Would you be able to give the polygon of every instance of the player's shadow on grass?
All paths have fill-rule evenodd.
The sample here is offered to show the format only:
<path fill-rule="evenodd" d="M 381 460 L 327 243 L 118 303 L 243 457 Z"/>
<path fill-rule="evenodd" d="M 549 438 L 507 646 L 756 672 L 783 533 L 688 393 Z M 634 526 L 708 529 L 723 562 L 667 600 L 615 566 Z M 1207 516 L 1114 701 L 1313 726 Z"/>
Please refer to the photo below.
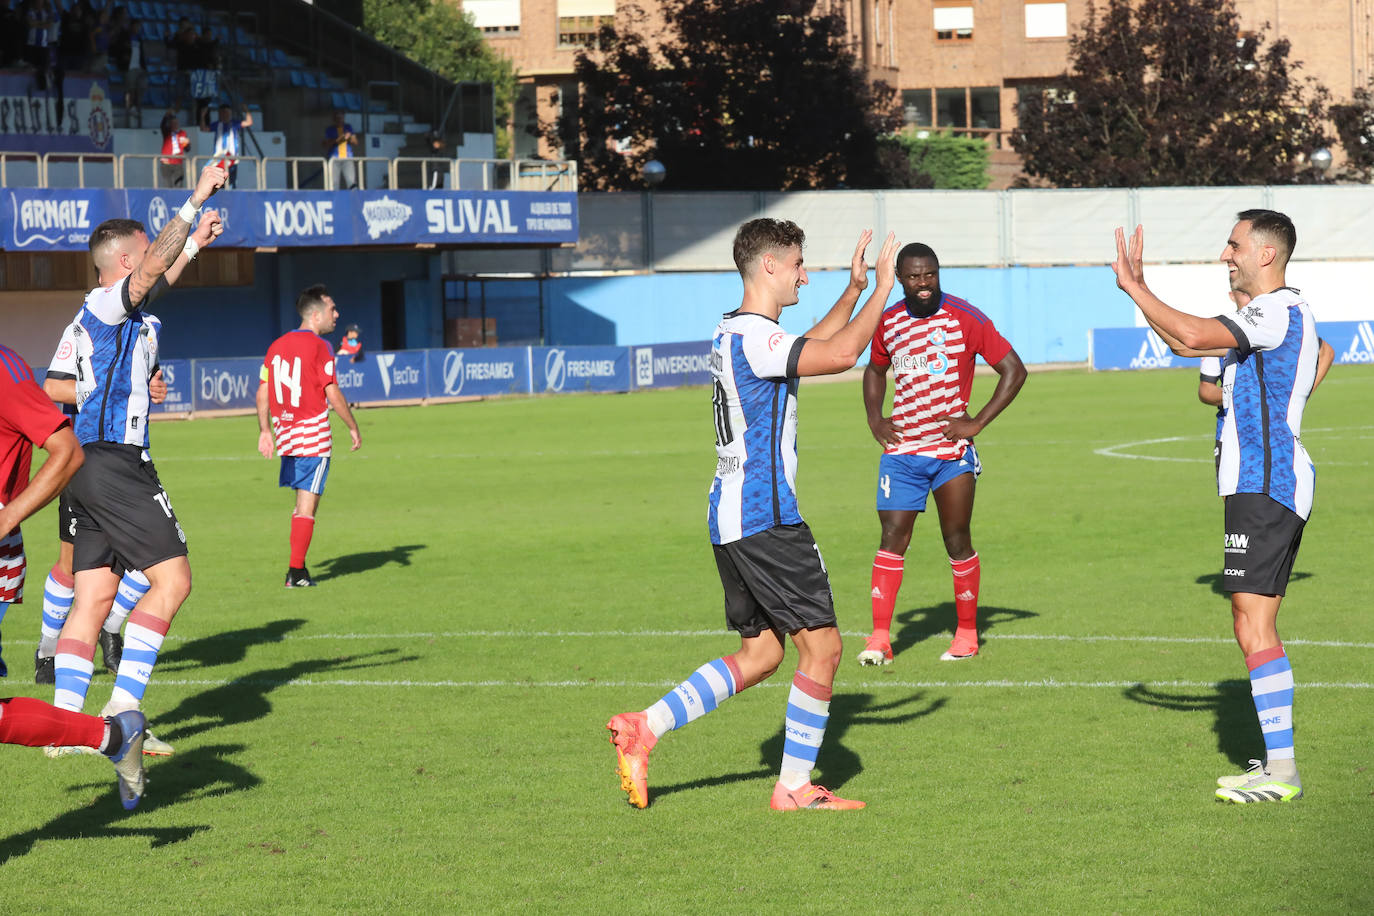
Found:
<path fill-rule="evenodd" d="M 186 642 L 173 648 L 160 656 L 158 667 L 159 672 L 226 665 L 244 661 L 250 647 L 261 644 L 281 642 L 289 634 L 305 624 L 305 619 L 294 618 L 274 621 L 262 626 L 229 631 Z"/>
<path fill-rule="evenodd" d="M 895 615 L 891 645 L 894 656 L 928 639 L 938 637 L 947 639 L 953 636 L 956 618 L 954 602 L 945 602 L 937 606 L 911 609 Z M 979 606 L 977 618 L 979 634 L 983 634 L 996 628 L 999 624 L 1039 616 L 1034 612 L 1024 610 L 992 606 Z"/>
<path fill-rule="evenodd" d="M 1182 693 L 1158 690 L 1139 683 L 1122 692 L 1128 700 L 1162 709 L 1187 712 L 1209 711 L 1214 714 L 1213 730 L 1217 737 L 1217 748 L 1230 762 L 1243 769 L 1248 760 L 1263 747 L 1263 737 L 1257 719 L 1249 680 L 1232 679 L 1218 682 L 1211 691 Z"/>
<path fill-rule="evenodd" d="M 178 803 L 255 788 L 262 780 L 228 758 L 245 750 L 244 745 L 217 745 L 200 747 L 149 767 L 145 795 L 135 812 L 124 812 L 118 800 L 114 770 L 105 759 L 82 756 L 43 763 L 54 770 L 52 782 L 61 782 L 67 765 L 76 764 L 82 769 L 81 775 L 100 773 L 101 779 L 73 784 L 68 791 L 77 798 L 95 791 L 97 797 L 85 807 L 71 810 L 36 828 L 0 839 L 0 867 L 32 851 L 36 842 L 53 840 L 149 838 L 151 849 L 181 842 L 213 826 L 209 824 L 174 826 L 142 826 L 139 821 L 144 813 L 174 808 Z"/>
<path fill-rule="evenodd" d="M 402 566 L 411 566 L 411 553 L 424 549 L 428 545 L 418 544 L 396 546 L 387 550 L 367 551 L 326 559 L 316 565 L 311 576 L 317 580 L 337 578 L 353 574 L 371 571 L 392 563 Z"/>
<path fill-rule="evenodd" d="M 947 702 L 946 696 L 927 702 L 923 691 L 917 691 L 906 697 L 879 704 L 874 695 L 866 693 L 844 693 L 833 696 L 825 735 L 817 763 L 818 775 L 815 782 L 834 790 L 856 777 L 863 769 L 859 755 L 844 745 L 843 738 L 853 725 L 898 725 L 931 715 L 942 709 Z M 786 732 L 782 729 L 759 747 L 762 763 L 771 764 L 775 773 L 781 762 Z M 914 704 L 922 704 L 919 708 L 909 709 Z"/>
<path fill-rule="evenodd" d="M 1209 586 L 1213 594 L 1220 596 L 1229 600 L 1231 593 L 1224 590 L 1222 583 L 1223 576 L 1217 573 L 1211 573 L 1197 577 L 1196 584 Z M 1289 582 L 1294 582 L 1309 578 L 1314 574 L 1308 572 L 1295 572 L 1289 576 Z"/>
<path fill-rule="evenodd" d="M 417 660 L 420 656 L 412 655 L 381 659 L 376 657 L 396 655 L 397 649 L 385 649 L 363 655 L 298 661 L 289 665 L 257 671 L 187 697 L 177 707 L 156 717 L 154 724 L 158 737 L 172 742 L 216 728 L 246 723 L 265 717 L 273 709 L 268 695 L 280 688 L 324 672 L 355 671 Z"/>

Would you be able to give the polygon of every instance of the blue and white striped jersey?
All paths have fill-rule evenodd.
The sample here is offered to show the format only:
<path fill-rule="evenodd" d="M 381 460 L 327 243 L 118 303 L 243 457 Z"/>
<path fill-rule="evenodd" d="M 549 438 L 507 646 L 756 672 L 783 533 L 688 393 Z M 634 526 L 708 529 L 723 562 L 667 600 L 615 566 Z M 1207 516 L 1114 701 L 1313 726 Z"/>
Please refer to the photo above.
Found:
<path fill-rule="evenodd" d="M 92 289 L 62 341 L 70 341 L 74 350 L 74 364 L 78 413 L 73 426 L 81 444 L 107 442 L 148 447 L 149 382 L 158 364 L 160 321 L 128 302 L 128 276 L 109 287 Z M 145 299 L 145 303 L 167 288 L 165 281 L 160 281 Z M 53 366 L 57 365 L 64 351 L 61 343 Z"/>
<path fill-rule="evenodd" d="M 802 523 L 795 493 L 797 413 L 797 363 L 806 338 L 784 332 L 776 321 L 756 313 L 734 312 L 726 314 L 714 333 L 710 359 L 713 378 L 713 402 L 716 434 L 717 468 L 709 493 L 708 522 L 712 544 L 727 544 L 779 525 Z"/>
<path fill-rule="evenodd" d="M 1223 397 L 1218 474 L 1218 494 L 1264 493 L 1305 519 L 1311 514 L 1316 470 L 1300 438 L 1303 411 L 1315 381 L 1319 341 L 1311 308 L 1294 289 L 1286 287 L 1254 298 L 1234 316 L 1219 316 L 1240 344 L 1225 356 L 1222 384 Z"/>

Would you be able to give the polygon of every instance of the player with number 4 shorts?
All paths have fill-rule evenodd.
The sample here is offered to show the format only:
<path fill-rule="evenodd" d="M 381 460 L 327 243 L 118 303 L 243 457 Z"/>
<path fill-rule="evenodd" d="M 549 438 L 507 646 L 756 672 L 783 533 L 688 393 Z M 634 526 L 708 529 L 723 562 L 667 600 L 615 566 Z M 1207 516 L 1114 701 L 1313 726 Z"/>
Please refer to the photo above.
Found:
<path fill-rule="evenodd" d="M 271 459 L 274 443 L 281 462 L 279 486 L 294 489 L 295 498 L 290 530 L 290 557 L 285 582 L 287 588 L 315 586 L 304 561 L 314 532 L 315 517 L 328 474 L 332 443 L 328 410 L 333 407 L 350 429 L 352 451 L 361 447 L 358 426 L 336 382 L 334 351 L 322 335 L 332 332 L 339 316 L 333 299 L 324 285 L 316 284 L 299 294 L 296 305 L 301 321 L 300 327 L 278 338 L 269 348 L 261 368 L 256 403 L 260 431 L 258 448 L 263 457 Z"/>
<path fill-rule="evenodd" d="M 927 508 L 927 496 L 933 494 L 953 579 L 956 621 L 955 637 L 940 659 L 948 661 L 971 658 L 979 652 L 977 624 L 980 560 L 972 545 L 970 530 L 976 480 L 982 469 L 972 440 L 1017 396 L 1027 374 L 1012 345 L 999 334 L 989 318 L 966 301 L 941 291 L 938 259 L 931 247 L 915 242 L 902 249 L 896 263 L 897 278 L 906 296 L 885 311 L 873 339 L 863 382 L 863 397 L 869 428 L 884 450 L 879 465 L 877 508 L 881 529 L 880 545 L 873 564 L 871 587 L 873 629 L 857 659 L 862 666 L 892 663 L 891 624 L 916 517 Z M 1000 376 L 993 394 L 975 417 L 967 413 L 975 362 L 980 355 Z M 895 391 L 891 416 L 883 416 L 888 371 L 894 376 Z"/>

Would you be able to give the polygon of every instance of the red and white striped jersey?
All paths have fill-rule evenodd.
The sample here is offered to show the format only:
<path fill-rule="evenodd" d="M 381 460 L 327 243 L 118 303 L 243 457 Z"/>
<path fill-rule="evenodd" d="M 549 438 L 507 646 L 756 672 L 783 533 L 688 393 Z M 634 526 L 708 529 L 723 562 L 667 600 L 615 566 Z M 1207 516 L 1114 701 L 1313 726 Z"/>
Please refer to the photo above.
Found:
<path fill-rule="evenodd" d="M 895 388 L 892 418 L 901 437 L 898 443 L 886 447 L 885 453 L 918 455 L 942 459 L 961 458 L 969 440 L 946 440 L 941 432 L 948 417 L 962 416 L 967 408 L 974 374 L 975 356 L 981 356 L 989 365 L 1001 361 L 1012 349 L 987 316 L 966 301 L 945 293 L 932 316 L 917 319 L 908 311 L 905 300 L 890 306 L 883 314 L 870 349 L 870 363 L 877 368 L 891 367 Z"/>
<path fill-rule="evenodd" d="M 331 454 L 331 436 L 325 388 L 336 381 L 333 348 L 321 337 L 310 330 L 298 329 L 279 337 L 269 348 L 260 372 L 261 381 L 267 385 L 269 410 L 278 456 L 326 457 Z"/>

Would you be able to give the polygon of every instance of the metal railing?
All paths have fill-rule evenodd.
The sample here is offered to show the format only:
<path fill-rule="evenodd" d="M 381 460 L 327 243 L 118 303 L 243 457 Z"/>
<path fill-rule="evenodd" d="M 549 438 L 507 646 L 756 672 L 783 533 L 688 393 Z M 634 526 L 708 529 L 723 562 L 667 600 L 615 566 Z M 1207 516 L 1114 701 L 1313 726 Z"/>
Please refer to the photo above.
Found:
<path fill-rule="evenodd" d="M 437 189 L 450 190 L 577 191 L 577 161 L 516 160 L 428 157 L 350 157 L 357 189 Z M 0 187 L 85 188 L 89 186 L 120 189 L 190 187 L 205 164 L 227 159 L 224 155 L 183 153 L 176 167 L 164 166 L 161 153 L 45 153 L 0 151 Z M 336 190 L 334 161 L 321 156 L 290 156 L 282 157 L 238 157 L 235 187 L 244 190 Z M 87 170 L 107 164 L 110 182 L 91 185 Z"/>

